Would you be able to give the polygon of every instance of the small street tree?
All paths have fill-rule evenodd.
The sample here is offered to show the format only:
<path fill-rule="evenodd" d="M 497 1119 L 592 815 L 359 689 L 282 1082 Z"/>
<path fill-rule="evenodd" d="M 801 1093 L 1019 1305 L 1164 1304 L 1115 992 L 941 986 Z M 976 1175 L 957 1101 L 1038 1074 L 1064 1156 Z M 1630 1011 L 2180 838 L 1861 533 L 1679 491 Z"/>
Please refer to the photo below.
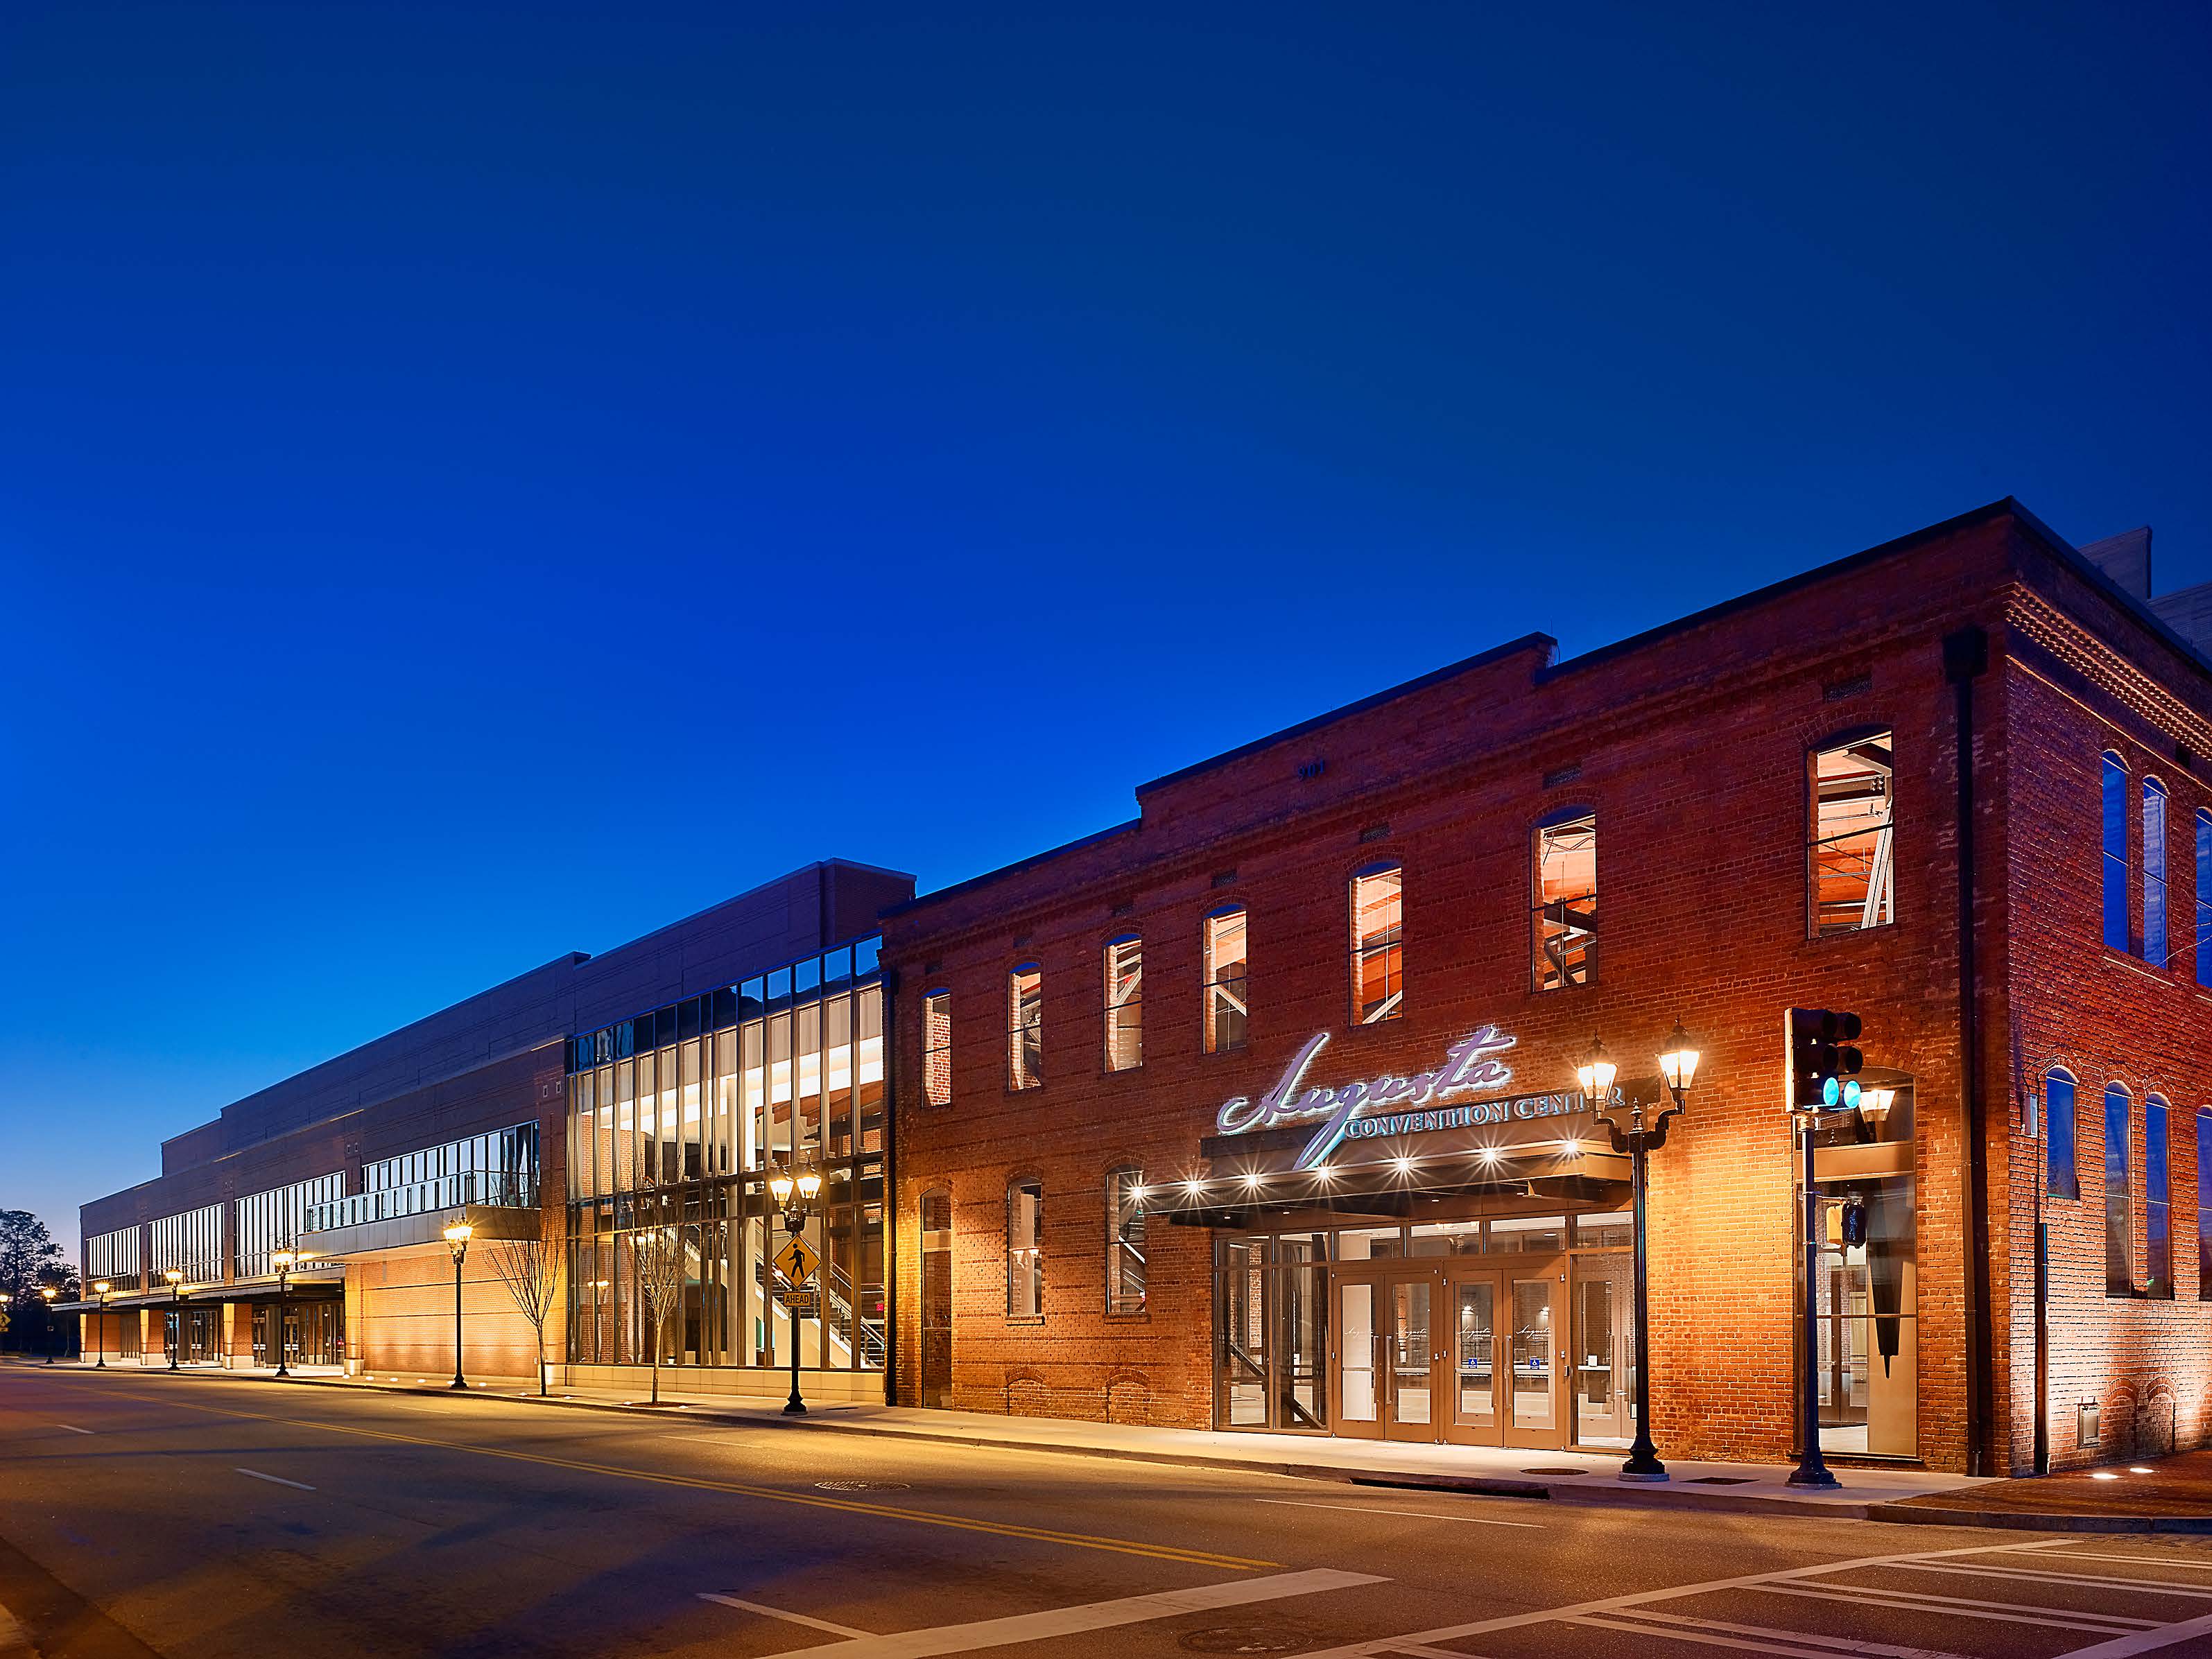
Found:
<path fill-rule="evenodd" d="M 545 1347 L 545 1326 L 559 1305 L 561 1271 L 561 1248 L 541 1232 L 525 1238 L 495 1241 L 489 1253 L 491 1268 L 535 1332 L 541 1396 L 549 1394 Z"/>
<path fill-rule="evenodd" d="M 31 1212 L 0 1209 L 0 1291 L 19 1300 L 36 1294 L 40 1284 L 62 1285 L 73 1277 L 60 1247 L 54 1241 L 46 1224 Z"/>
<path fill-rule="evenodd" d="M 641 1230 L 632 1235 L 635 1287 L 647 1316 L 652 1376 L 651 1402 L 657 1405 L 659 1398 L 659 1373 L 663 1328 L 679 1304 L 684 1282 L 684 1266 L 680 1231 L 673 1226 L 656 1226 Z"/>

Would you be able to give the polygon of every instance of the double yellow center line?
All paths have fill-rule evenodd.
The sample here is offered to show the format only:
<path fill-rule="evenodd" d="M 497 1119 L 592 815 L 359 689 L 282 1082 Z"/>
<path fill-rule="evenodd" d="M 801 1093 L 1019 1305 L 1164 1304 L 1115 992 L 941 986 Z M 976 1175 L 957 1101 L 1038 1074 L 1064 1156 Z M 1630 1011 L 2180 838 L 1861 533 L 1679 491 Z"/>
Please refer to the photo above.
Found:
<path fill-rule="evenodd" d="M 538 1465 L 569 1471 L 862 1515 L 908 1522 L 1234 1571 L 1253 1571 L 1277 1567 L 1281 1564 L 1165 1545 L 960 1516 L 747 1483 L 665 1473 L 495 1447 L 447 1441 L 331 1422 L 240 1411 L 134 1394 L 129 1397 L 211 1414 L 318 1430 L 375 1440 Z"/>

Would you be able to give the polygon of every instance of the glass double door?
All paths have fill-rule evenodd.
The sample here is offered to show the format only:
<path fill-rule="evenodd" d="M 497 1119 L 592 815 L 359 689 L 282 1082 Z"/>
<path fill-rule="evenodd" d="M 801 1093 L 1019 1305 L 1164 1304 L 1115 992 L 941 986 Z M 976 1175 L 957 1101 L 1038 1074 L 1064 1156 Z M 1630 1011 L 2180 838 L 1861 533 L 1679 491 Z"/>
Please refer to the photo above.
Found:
<path fill-rule="evenodd" d="M 1468 1266 L 1449 1261 L 1339 1267 L 1334 1275 L 1339 1410 L 1337 1431 L 1346 1436 L 1418 1442 L 1555 1448 L 1565 1444 L 1565 1259 L 1558 1257 L 1507 1266 Z"/>

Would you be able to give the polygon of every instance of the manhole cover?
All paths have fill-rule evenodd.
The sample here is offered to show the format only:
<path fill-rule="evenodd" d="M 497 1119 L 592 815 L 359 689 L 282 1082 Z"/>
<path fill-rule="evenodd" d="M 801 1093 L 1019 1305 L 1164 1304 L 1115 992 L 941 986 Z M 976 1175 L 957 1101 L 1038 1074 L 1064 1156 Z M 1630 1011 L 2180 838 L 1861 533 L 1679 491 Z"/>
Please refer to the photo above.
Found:
<path fill-rule="evenodd" d="M 1525 1474 L 1544 1476 L 1575 1476 L 1587 1474 L 1592 1471 L 1578 1467 L 1554 1466 L 1524 1468 L 1520 1472 Z"/>
<path fill-rule="evenodd" d="M 1185 1651 L 1212 1654 L 1246 1654 L 1259 1655 L 1296 1652 L 1311 1647 L 1318 1638 L 1310 1631 L 1279 1626 L 1243 1626 L 1211 1628 L 1185 1632 L 1177 1644 Z"/>
<path fill-rule="evenodd" d="M 909 1483 L 901 1481 L 860 1480 L 827 1480 L 814 1483 L 817 1489 L 836 1492 L 872 1492 L 910 1490 Z"/>

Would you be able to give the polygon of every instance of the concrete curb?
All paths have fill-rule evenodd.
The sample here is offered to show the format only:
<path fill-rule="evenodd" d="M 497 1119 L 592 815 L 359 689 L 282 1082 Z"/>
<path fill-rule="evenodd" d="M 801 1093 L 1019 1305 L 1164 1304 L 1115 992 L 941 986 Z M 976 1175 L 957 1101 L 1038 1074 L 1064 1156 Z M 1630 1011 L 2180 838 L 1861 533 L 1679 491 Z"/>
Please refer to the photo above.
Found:
<path fill-rule="evenodd" d="M 680 1407 L 684 1420 L 777 1430 L 816 1431 L 971 1449 L 1036 1453 L 1280 1477 L 1358 1486 L 1514 1498 L 1596 1508 L 1650 1509 L 1868 1521 L 1899 1524 L 2060 1532 L 2212 1534 L 2212 1516 L 2041 1514 L 1923 1507 L 1893 1500 L 1818 1500 L 1699 1491 L 1662 1484 L 1585 1485 L 1447 1475 L 1154 1450 L 1036 1442 L 1016 1438 L 886 1426 L 812 1416 L 790 1418 L 743 1413 L 684 1402 L 650 1405 L 471 1390 L 460 1397 L 640 1417 L 674 1417 Z M 276 1377 L 265 1375 L 148 1368 L 148 1375 L 454 1398 L 453 1391 L 433 1386 L 356 1382 L 335 1377 Z"/>

